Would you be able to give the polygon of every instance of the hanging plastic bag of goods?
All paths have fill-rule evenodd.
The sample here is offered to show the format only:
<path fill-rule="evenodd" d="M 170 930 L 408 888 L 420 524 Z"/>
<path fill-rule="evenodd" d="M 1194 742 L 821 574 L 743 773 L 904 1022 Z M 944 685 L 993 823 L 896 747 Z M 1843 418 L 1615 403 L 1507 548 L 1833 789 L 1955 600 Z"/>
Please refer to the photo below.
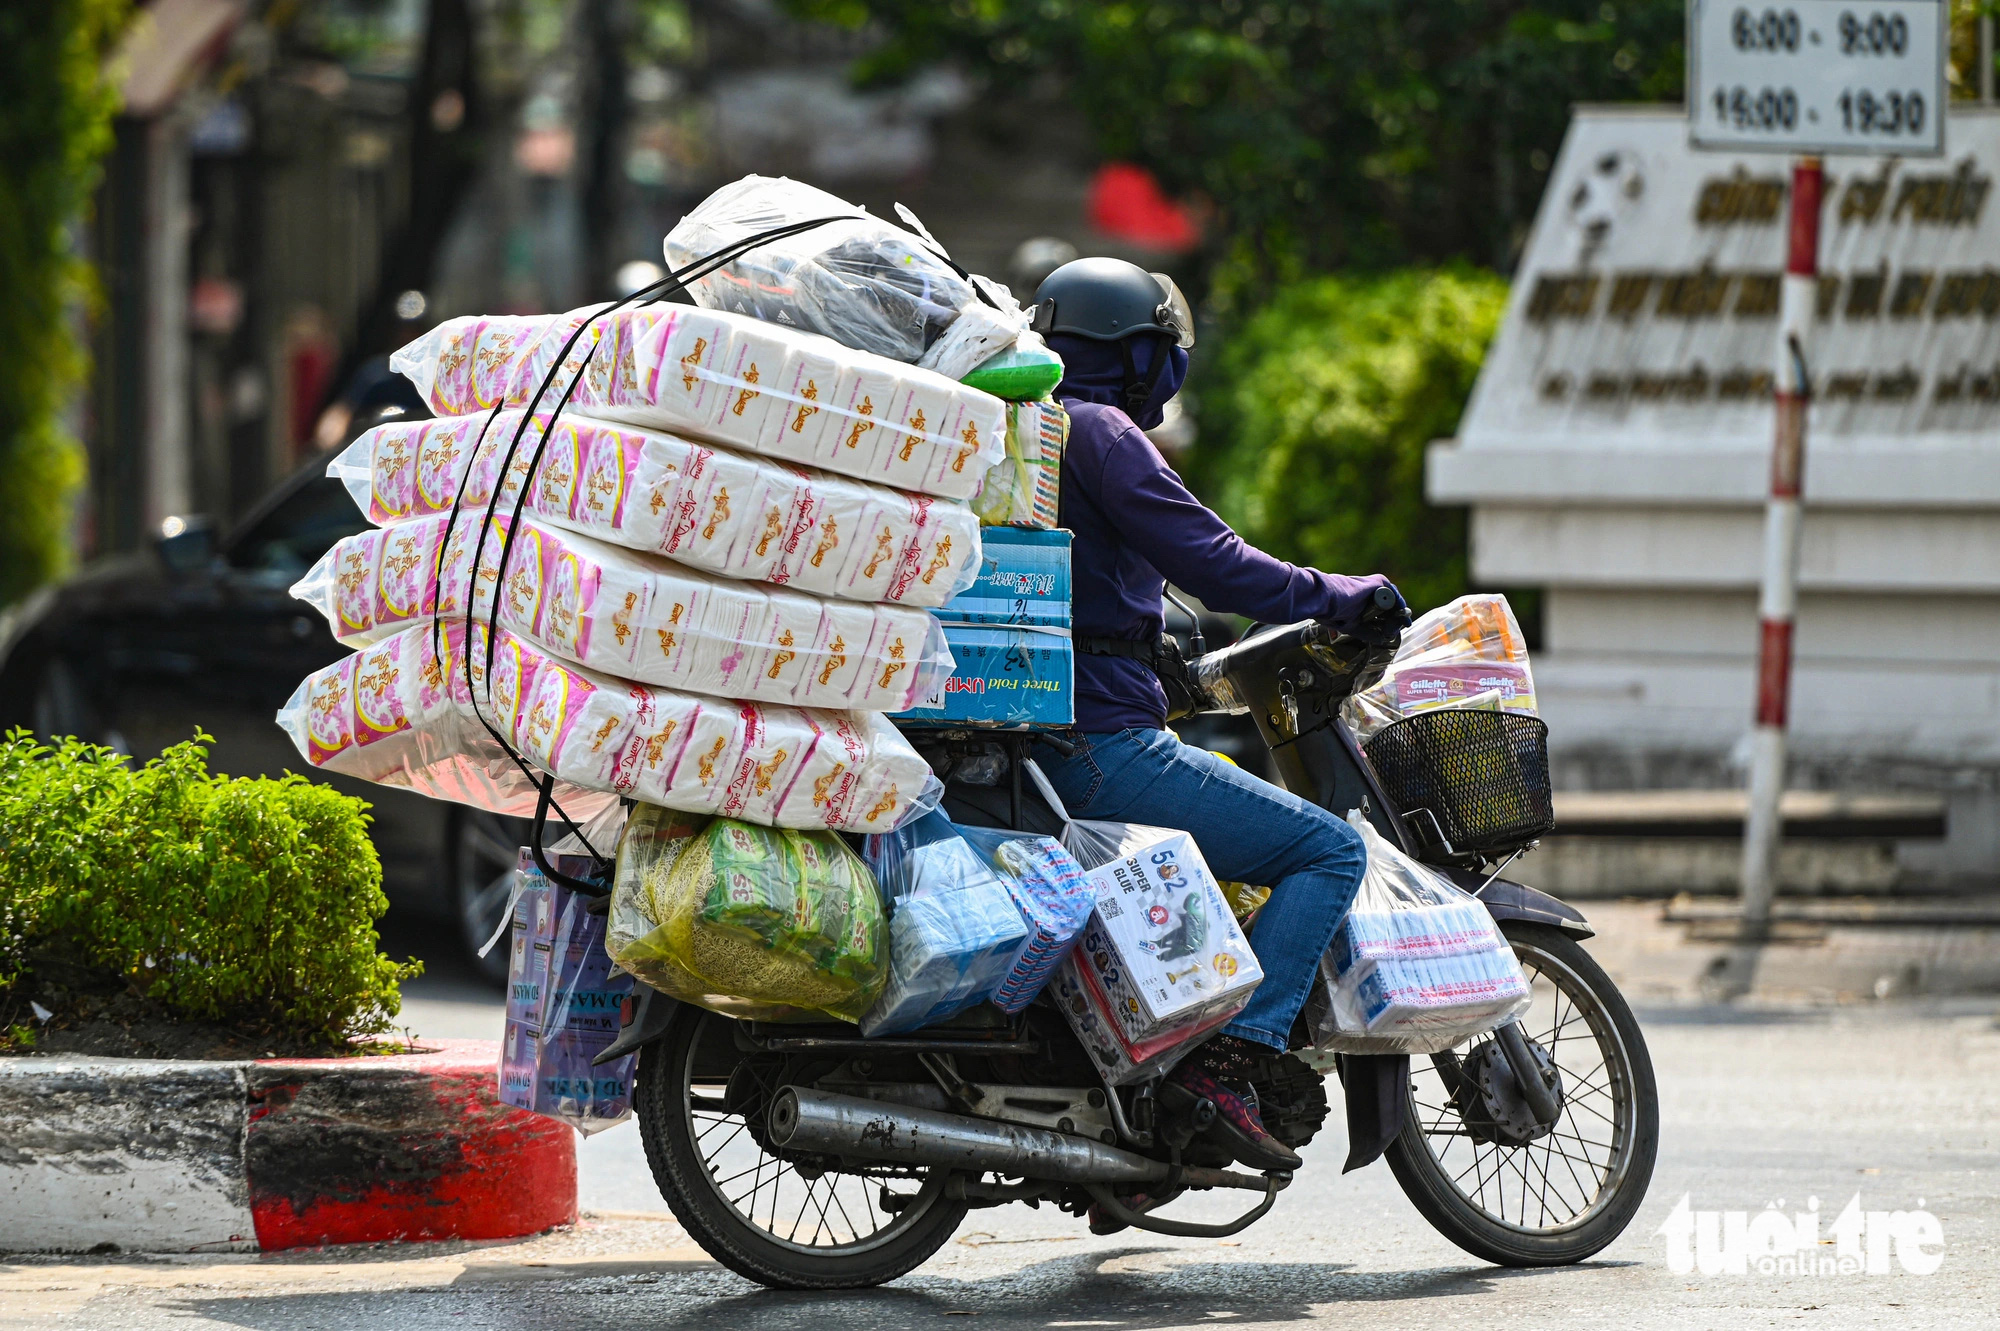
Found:
<path fill-rule="evenodd" d="M 956 380 L 1014 343 L 1025 322 L 1006 288 L 964 275 L 929 238 L 876 218 L 836 196 L 792 180 L 751 175 L 718 190 L 680 221 L 664 240 L 668 266 L 679 270 L 726 247 L 772 229 L 821 218 L 842 218 L 757 247 L 691 285 L 690 292 L 701 305 L 822 334 L 846 346 L 932 369 Z"/>

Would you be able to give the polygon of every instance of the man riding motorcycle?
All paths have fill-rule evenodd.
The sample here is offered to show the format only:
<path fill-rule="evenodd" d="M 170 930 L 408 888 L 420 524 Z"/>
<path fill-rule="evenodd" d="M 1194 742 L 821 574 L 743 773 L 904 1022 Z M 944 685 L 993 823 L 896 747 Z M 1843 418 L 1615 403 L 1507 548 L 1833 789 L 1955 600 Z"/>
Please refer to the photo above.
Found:
<path fill-rule="evenodd" d="M 1086 257 L 1057 268 L 1038 289 L 1034 325 L 1063 360 L 1066 374 L 1054 392 L 1072 417 L 1061 487 L 1060 525 L 1072 531 L 1077 725 L 1074 755 L 1040 759 L 1055 790 L 1074 817 L 1169 826 L 1190 832 L 1217 878 L 1270 886 L 1251 938 L 1265 977 L 1244 1010 L 1174 1069 L 1169 1078 L 1217 1107 L 1213 1135 L 1243 1164 L 1262 1170 L 1295 1170 L 1302 1159 L 1266 1132 L 1250 1085 L 1284 1050 L 1338 921 L 1351 903 L 1367 862 L 1359 835 L 1337 816 L 1180 740 L 1166 728 L 1167 699 L 1157 667 L 1171 669 L 1173 654 L 1162 650 L 1162 595 L 1168 582 L 1198 597 L 1210 609 L 1274 623 L 1323 618 L 1344 632 L 1367 632 L 1361 614 L 1385 577 L 1333 575 L 1281 561 L 1252 547 L 1190 493 L 1143 432 L 1159 425 L 1187 370 L 1194 329 L 1186 303 L 1172 281 L 1123 260 Z M 1094 1230 L 1119 1228 L 1093 1214 Z"/>

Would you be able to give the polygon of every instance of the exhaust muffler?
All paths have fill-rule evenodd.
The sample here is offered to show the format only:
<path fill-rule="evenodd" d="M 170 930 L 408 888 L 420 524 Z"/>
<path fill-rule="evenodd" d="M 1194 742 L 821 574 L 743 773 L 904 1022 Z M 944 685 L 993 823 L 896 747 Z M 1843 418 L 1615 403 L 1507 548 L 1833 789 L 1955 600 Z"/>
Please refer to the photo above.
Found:
<path fill-rule="evenodd" d="M 766 1122 L 771 1142 L 784 1149 L 828 1154 L 859 1160 L 886 1161 L 979 1173 L 987 1171 L 1039 1180 L 1083 1184 L 1138 1184 L 1165 1180 L 1169 1165 L 1085 1138 L 1043 1129 L 789 1086 L 777 1095 Z"/>

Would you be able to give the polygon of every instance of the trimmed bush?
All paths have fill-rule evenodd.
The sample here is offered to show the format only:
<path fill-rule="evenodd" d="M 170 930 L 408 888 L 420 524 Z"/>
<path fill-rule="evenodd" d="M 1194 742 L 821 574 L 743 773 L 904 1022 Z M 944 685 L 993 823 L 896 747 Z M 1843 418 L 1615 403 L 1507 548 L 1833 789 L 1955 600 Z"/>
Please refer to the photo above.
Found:
<path fill-rule="evenodd" d="M 298 1045 L 334 1046 L 387 1031 L 400 1008 L 399 982 L 421 970 L 379 955 L 374 922 L 387 908 L 364 802 L 301 779 L 232 779 L 207 772 L 204 734 L 135 769 L 116 752 L 71 739 L 52 749 L 15 730 L 0 745 L 0 988 L 23 989 L 38 966 L 113 978 L 174 1017 L 268 1033 Z"/>
<path fill-rule="evenodd" d="M 1464 508 L 1430 506 L 1423 497 L 1426 446 L 1454 432 L 1506 303 L 1507 285 L 1500 277 L 1463 264 L 1441 269 L 1409 269 L 1378 276 L 1324 276 L 1295 284 L 1233 332 L 1199 383 L 1201 435 L 1190 469 L 1197 484 L 1247 539 L 1279 556 L 1341 573 L 1388 573 L 1419 612 L 1467 591 L 1467 522 Z"/>

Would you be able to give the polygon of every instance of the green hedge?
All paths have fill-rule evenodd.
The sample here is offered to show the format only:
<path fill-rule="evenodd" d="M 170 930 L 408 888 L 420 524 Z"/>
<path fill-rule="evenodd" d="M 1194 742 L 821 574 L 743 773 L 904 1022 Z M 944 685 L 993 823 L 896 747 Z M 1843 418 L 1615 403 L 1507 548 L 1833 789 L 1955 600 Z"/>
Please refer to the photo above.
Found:
<path fill-rule="evenodd" d="M 400 1007 L 399 982 L 421 970 L 379 955 L 374 923 L 387 907 L 363 802 L 301 779 L 232 779 L 208 774 L 202 734 L 136 769 L 113 751 L 71 739 L 52 749 L 15 730 L 0 743 L 0 989 L 28 990 L 37 964 L 55 964 L 115 978 L 177 1017 L 281 1035 L 296 1043 L 331 1045 L 388 1031 Z"/>
<path fill-rule="evenodd" d="M 66 557 L 72 498 L 84 474 L 82 451 L 60 417 L 83 372 L 84 360 L 71 326 L 89 284 L 88 270 L 77 257 L 73 229 L 84 214 L 103 154 L 109 149 L 116 91 L 101 74 L 106 55 L 127 14 L 127 0 L 32 0 L 0 5 L 0 198 L 0 392 L 0 542 L 0 607 L 62 572 Z"/>
<path fill-rule="evenodd" d="M 1424 455 L 1430 442 L 1453 434 L 1504 308 L 1508 285 L 1499 277 L 1467 265 L 1409 270 L 1378 276 L 1323 276 L 1292 285 L 1223 340 L 1212 363 L 1197 364 L 1200 437 L 1189 466 L 1196 484 L 1249 541 L 1283 557 L 1332 571 L 1389 574 L 1419 611 L 1467 591 L 1467 521 L 1464 509 L 1432 506 L 1424 498 Z"/>

